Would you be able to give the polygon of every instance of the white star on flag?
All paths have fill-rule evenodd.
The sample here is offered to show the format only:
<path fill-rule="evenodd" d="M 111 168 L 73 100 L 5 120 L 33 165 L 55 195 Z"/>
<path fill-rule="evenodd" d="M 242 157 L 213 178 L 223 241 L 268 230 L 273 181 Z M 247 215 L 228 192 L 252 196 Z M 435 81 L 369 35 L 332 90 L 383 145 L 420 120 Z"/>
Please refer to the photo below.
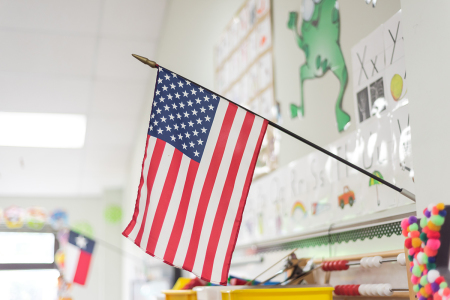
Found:
<path fill-rule="evenodd" d="M 76 245 L 81 248 L 83 249 L 86 248 L 87 242 L 86 238 L 83 236 L 79 235 L 79 236 L 75 238 L 76 242 Z"/>

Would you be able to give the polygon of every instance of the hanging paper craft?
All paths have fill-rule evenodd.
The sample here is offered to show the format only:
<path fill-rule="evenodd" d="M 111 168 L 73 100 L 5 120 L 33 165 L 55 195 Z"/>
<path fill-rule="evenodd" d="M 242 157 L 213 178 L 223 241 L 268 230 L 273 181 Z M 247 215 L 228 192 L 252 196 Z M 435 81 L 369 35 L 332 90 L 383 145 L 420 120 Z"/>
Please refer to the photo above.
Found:
<path fill-rule="evenodd" d="M 118 205 L 111 204 L 113 205 L 109 205 L 105 210 L 104 215 L 106 221 L 113 224 L 120 222 L 122 218 L 122 208 Z"/>
<path fill-rule="evenodd" d="M 50 223 L 53 228 L 53 229 L 58 230 L 62 228 L 64 228 L 68 226 L 68 218 L 67 213 L 63 210 L 57 209 L 55 210 L 54 210 L 50 216 Z"/>
<path fill-rule="evenodd" d="M 69 232 L 70 230 L 66 228 L 62 228 L 64 229 L 60 229 L 57 233 L 57 238 L 61 246 L 64 247 L 68 242 L 69 236 Z"/>
<path fill-rule="evenodd" d="M 58 279 L 58 300 L 72 300 L 71 294 L 71 290 L 72 284 L 65 281 L 63 276 L 61 275 Z"/>
<path fill-rule="evenodd" d="M 23 226 L 24 222 L 24 210 L 21 208 L 16 206 L 12 206 L 6 209 L 5 208 L 4 215 L 5 223 L 8 228 L 13 229 L 21 228 Z"/>
<path fill-rule="evenodd" d="M 71 230 L 69 234 L 69 242 L 66 247 L 64 263 L 64 278 L 67 282 L 80 284 L 81 285 L 85 285 L 88 273 L 90 267 L 91 261 L 92 256 L 95 245 L 95 241 L 83 235 L 77 233 Z"/>
<path fill-rule="evenodd" d="M 87 222 L 85 221 L 77 221 L 79 222 L 75 222 L 71 228 L 74 231 L 80 234 L 84 235 L 88 237 L 93 238 L 94 235 L 92 226 Z"/>
<path fill-rule="evenodd" d="M 55 260 L 54 258 L 55 263 L 57 266 L 60 272 L 64 270 L 65 264 L 65 252 L 64 250 L 60 248 L 55 254 Z"/>
<path fill-rule="evenodd" d="M 123 234 L 147 253 L 171 265 L 190 271 L 205 280 L 226 285 L 232 255 L 235 245 L 249 188 L 263 137 L 269 122 L 166 69 L 159 67 L 147 138 L 140 183 L 133 217 Z"/>
<path fill-rule="evenodd" d="M 46 221 L 47 215 L 47 214 L 44 209 L 36 207 L 31 207 L 33 208 L 28 208 L 26 214 L 26 223 L 28 228 L 35 230 L 41 230 L 44 226 Z"/>

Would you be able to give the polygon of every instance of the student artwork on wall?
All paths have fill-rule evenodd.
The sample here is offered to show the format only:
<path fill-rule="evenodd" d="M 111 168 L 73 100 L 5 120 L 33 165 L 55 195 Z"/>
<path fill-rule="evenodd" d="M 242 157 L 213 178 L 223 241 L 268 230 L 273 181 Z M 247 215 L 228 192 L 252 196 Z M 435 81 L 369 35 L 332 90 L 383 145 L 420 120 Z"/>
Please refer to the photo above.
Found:
<path fill-rule="evenodd" d="M 250 109 L 256 113 L 272 121 L 278 121 L 278 107 L 274 97 L 272 37 L 271 0 L 248 0 L 235 15 L 226 28 L 215 47 L 215 89 L 218 93 L 231 100 Z M 257 163 L 255 171 L 256 176 L 272 171 L 277 167 L 279 143 L 280 136 L 272 128 L 268 127 Z"/>
<path fill-rule="evenodd" d="M 299 68 L 300 96 L 299 102 L 290 104 L 290 112 L 292 118 L 304 116 L 308 101 L 313 101 L 313 99 L 305 99 L 304 94 L 304 81 L 308 80 L 323 77 L 329 70 L 335 75 L 339 82 L 339 88 L 336 92 L 335 114 L 338 132 L 344 131 L 348 126 L 350 122 L 350 116 L 342 108 L 342 103 L 344 94 L 348 81 L 348 74 L 346 64 L 342 52 L 340 44 L 340 22 L 339 3 L 335 0 L 324 0 L 320 1 L 304 0 L 302 3 L 302 23 L 299 31 L 298 16 L 298 12 L 291 12 L 289 16 L 288 28 L 294 32 L 295 41 L 300 49 L 304 52 L 306 60 Z"/>
<path fill-rule="evenodd" d="M 44 226 L 47 220 L 47 213 L 45 209 L 37 207 L 31 207 L 26 210 L 25 220 L 26 220 L 27 227 L 34 230 L 41 230 Z"/>
<path fill-rule="evenodd" d="M 354 78 L 353 84 L 356 113 L 358 117 L 358 124 L 365 122 L 374 117 L 378 117 L 391 113 L 408 102 L 407 95 L 407 89 L 406 72 L 404 58 L 404 44 L 401 24 L 401 11 L 400 11 L 352 48 L 352 62 Z"/>
<path fill-rule="evenodd" d="M 5 223 L 6 226 L 11 229 L 15 229 L 23 227 L 24 223 L 25 215 L 25 211 L 23 208 L 16 206 L 10 206 L 3 211 L 3 219 Z"/>
<path fill-rule="evenodd" d="M 315 151 L 304 157 L 300 158 L 262 178 L 256 180 L 252 183 L 243 217 L 243 226 L 238 240 L 241 245 L 301 234 L 314 230 L 326 230 L 330 225 L 382 211 L 413 203 L 409 199 L 382 184 L 318 151 Z M 408 105 L 404 105 L 390 114 L 375 118 L 361 124 L 359 128 L 324 148 L 358 166 L 378 177 L 414 192 L 414 177 L 409 120 Z"/>

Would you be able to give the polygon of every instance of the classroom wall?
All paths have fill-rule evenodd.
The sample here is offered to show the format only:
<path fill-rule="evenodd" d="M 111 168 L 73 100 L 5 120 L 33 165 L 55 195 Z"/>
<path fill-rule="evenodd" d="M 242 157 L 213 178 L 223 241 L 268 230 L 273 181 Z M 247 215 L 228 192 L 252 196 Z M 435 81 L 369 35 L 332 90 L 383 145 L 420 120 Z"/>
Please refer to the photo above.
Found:
<path fill-rule="evenodd" d="M 447 206 L 450 202 L 446 192 L 447 174 L 450 167 L 450 161 L 447 157 L 450 150 L 450 142 L 448 138 L 447 129 L 450 124 L 448 113 L 450 109 L 450 104 L 447 93 L 444 88 L 448 85 L 449 77 L 447 73 L 450 66 L 448 55 L 450 48 L 450 41 L 447 37 L 450 26 L 450 20 L 447 15 L 450 10 L 450 2 L 443 0 L 427 2 L 416 0 L 402 0 L 402 10 L 404 17 L 405 58 L 407 67 L 409 86 L 408 91 L 410 102 L 412 141 L 414 160 L 417 206 L 416 205 L 418 215 L 422 215 L 423 209 L 432 203 L 444 202 Z"/>
<path fill-rule="evenodd" d="M 122 198 L 122 190 L 105 191 L 101 197 L 93 198 L 80 197 L 76 198 L 53 197 L 43 198 L 26 198 L 0 197 L 0 207 L 6 208 L 13 205 L 25 208 L 32 207 L 40 207 L 44 208 L 50 212 L 55 209 L 62 209 L 68 212 L 69 221 L 69 225 L 72 226 L 80 222 L 84 222 L 89 223 L 92 227 L 94 237 L 113 245 L 120 247 L 121 237 L 120 239 L 121 224 L 111 224 L 106 222 L 104 216 L 104 210 L 107 205 L 112 204 L 120 205 Z M 117 300 L 121 299 L 121 291 L 122 255 L 98 241 L 95 247 L 91 263 L 91 267 L 85 286 L 81 286 L 73 285 L 72 292 L 73 299 L 98 300 Z"/>

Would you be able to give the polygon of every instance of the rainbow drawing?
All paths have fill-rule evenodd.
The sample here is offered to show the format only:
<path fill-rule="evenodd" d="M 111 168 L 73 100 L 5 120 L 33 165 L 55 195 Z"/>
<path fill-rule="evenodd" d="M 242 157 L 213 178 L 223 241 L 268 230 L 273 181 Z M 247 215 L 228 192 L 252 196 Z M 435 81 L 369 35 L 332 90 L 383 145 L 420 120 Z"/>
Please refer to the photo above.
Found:
<path fill-rule="evenodd" d="M 300 210 L 305 216 L 306 214 L 307 213 L 305 208 L 303 204 L 299 201 L 298 201 L 294 203 L 291 210 L 291 216 L 293 216 L 296 210 Z"/>

